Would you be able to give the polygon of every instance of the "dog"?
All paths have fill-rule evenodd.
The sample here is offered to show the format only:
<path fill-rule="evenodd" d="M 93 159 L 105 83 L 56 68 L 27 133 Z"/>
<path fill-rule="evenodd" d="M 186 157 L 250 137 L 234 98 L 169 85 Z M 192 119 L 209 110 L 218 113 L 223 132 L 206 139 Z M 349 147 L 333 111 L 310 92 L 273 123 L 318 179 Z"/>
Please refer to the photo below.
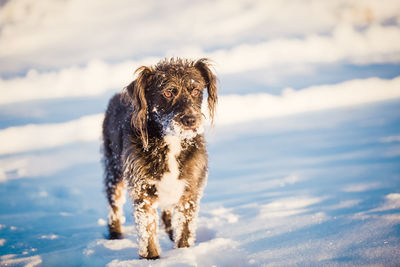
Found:
<path fill-rule="evenodd" d="M 142 66 L 136 70 L 137 78 L 110 100 L 103 123 L 103 160 L 105 172 L 105 189 L 109 205 L 108 231 L 110 240 L 123 238 L 121 226 L 124 222 L 123 207 L 125 200 L 125 188 L 127 187 L 134 206 L 134 216 L 137 230 L 139 247 L 139 257 L 149 259 L 156 259 L 160 257 L 160 248 L 157 235 L 159 215 L 156 208 L 160 208 L 163 225 L 170 239 L 174 242 L 176 248 L 188 247 L 194 244 L 199 202 L 206 184 L 208 175 L 208 159 L 204 134 L 204 116 L 202 109 L 203 94 L 207 91 L 207 99 L 210 118 L 213 122 L 217 101 L 217 78 L 211 70 L 210 60 L 204 58 L 196 60 L 173 58 L 162 60 L 154 66 Z"/>

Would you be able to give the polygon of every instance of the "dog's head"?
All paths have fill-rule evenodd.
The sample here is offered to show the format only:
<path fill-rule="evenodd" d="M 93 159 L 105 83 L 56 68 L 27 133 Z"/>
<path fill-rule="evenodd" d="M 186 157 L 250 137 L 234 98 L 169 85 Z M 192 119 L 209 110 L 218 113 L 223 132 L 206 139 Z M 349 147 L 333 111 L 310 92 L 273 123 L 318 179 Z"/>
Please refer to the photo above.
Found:
<path fill-rule="evenodd" d="M 203 99 L 203 95 L 206 87 L 208 98 L 208 107 L 211 120 L 213 120 L 217 101 L 217 92 L 216 83 L 217 79 L 210 69 L 209 61 L 205 58 L 194 61 L 189 60 L 173 59 L 160 61 L 157 65 L 149 67 L 143 66 L 135 71 L 138 75 L 136 80 L 131 83 L 126 89 L 125 94 L 130 99 L 134 109 L 134 113 L 132 119 L 132 124 L 138 131 L 142 138 L 145 149 L 148 143 L 147 122 L 151 120 L 158 122 L 162 127 L 165 134 L 177 135 L 186 138 L 192 138 L 203 131 L 203 116 L 201 109 Z"/>

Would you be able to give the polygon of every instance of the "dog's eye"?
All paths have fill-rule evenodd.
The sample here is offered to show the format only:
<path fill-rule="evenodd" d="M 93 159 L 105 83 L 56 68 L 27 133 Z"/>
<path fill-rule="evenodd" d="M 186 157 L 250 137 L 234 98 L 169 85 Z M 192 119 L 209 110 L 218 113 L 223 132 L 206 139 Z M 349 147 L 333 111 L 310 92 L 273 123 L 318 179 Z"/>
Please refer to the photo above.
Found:
<path fill-rule="evenodd" d="M 200 94 L 200 90 L 199 89 L 195 89 L 191 92 L 192 96 L 198 96 Z"/>
<path fill-rule="evenodd" d="M 164 96 L 169 99 L 173 97 L 172 89 L 171 89 L 164 91 Z"/>

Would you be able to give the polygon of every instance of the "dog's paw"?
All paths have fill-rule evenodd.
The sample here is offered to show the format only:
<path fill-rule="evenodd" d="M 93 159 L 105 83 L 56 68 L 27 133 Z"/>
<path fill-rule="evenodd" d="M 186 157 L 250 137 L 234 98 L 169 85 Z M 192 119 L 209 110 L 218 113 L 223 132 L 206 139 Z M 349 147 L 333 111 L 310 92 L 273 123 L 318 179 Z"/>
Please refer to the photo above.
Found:
<path fill-rule="evenodd" d="M 185 248 L 190 247 L 189 241 L 186 239 L 182 238 L 182 240 L 181 238 L 177 244 L 176 243 L 176 248 Z"/>
<path fill-rule="evenodd" d="M 124 237 L 122 233 L 120 232 L 118 232 L 110 231 L 108 237 L 108 239 L 112 240 L 119 239 L 123 239 Z"/>
<path fill-rule="evenodd" d="M 160 258 L 159 252 L 155 250 L 151 249 L 146 253 L 140 253 L 139 251 L 139 254 L 140 258 L 150 260 L 155 260 Z"/>
<path fill-rule="evenodd" d="M 160 256 L 158 255 L 156 256 L 140 256 L 141 259 L 154 260 L 160 259 Z"/>

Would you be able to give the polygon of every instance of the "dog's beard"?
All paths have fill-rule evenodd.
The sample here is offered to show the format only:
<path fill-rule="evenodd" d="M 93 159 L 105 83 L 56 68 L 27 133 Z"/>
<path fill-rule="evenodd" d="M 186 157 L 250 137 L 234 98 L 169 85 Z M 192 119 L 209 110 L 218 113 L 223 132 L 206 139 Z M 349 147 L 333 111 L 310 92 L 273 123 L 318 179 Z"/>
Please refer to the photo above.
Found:
<path fill-rule="evenodd" d="M 172 119 L 166 124 L 166 127 L 163 127 L 166 135 L 171 135 L 180 137 L 183 139 L 192 139 L 198 135 L 204 133 L 204 124 L 202 120 L 199 125 L 199 126 L 194 129 L 186 129 L 179 123 Z"/>
<path fill-rule="evenodd" d="M 194 129 L 185 129 L 180 123 L 176 121 L 176 116 L 173 115 L 175 114 L 169 114 L 164 116 L 160 116 L 158 112 L 157 108 L 153 108 L 153 114 L 155 114 L 155 118 L 158 123 L 161 124 L 164 136 L 165 135 L 170 135 L 179 137 L 183 139 L 192 139 L 198 135 L 204 133 L 204 122 L 205 121 L 201 120 L 198 126 Z"/>

